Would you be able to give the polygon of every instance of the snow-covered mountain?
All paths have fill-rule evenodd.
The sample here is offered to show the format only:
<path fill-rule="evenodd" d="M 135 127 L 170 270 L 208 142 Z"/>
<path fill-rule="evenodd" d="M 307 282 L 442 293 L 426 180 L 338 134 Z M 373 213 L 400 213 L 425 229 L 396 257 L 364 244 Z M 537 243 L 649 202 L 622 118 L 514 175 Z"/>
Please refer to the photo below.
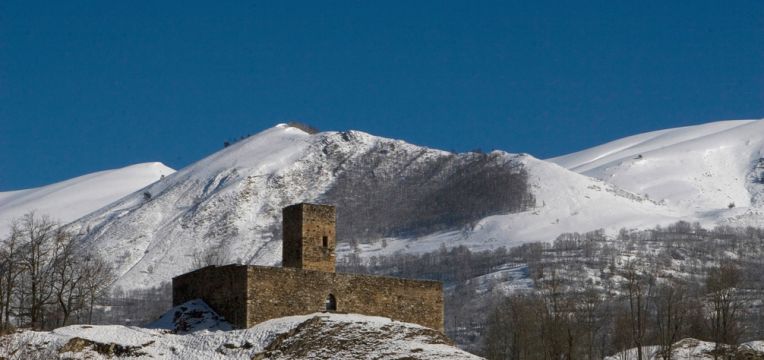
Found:
<path fill-rule="evenodd" d="M 488 154 L 456 154 L 419 147 L 400 141 L 380 138 L 358 132 L 328 132 L 311 135 L 293 127 L 280 125 L 232 145 L 147 187 L 84 217 L 71 224 L 71 229 L 81 234 L 83 243 L 91 249 L 97 249 L 115 265 L 122 276 L 117 283 L 125 288 L 152 286 L 193 268 L 199 255 L 214 248 L 231 262 L 278 265 L 281 250 L 280 233 L 281 207 L 301 201 L 333 203 L 339 205 L 338 233 L 341 239 L 366 239 L 393 234 L 419 233 L 461 227 L 486 215 L 502 213 L 522 208 L 520 201 L 531 202 L 524 183 L 513 190 L 502 185 L 513 185 L 521 170 L 516 156 L 502 153 Z"/>
<path fill-rule="evenodd" d="M 89 248 L 97 249 L 116 266 L 121 277 L 116 284 L 126 288 L 153 286 L 198 266 L 197 258 L 207 251 L 217 251 L 230 262 L 275 265 L 280 261 L 280 208 L 302 200 L 338 204 L 338 236 L 342 244 L 339 251 L 350 252 L 349 240 L 386 238 L 384 249 L 381 241 L 361 244 L 365 256 L 402 250 L 427 251 L 446 245 L 466 244 L 474 248 L 490 248 L 532 241 L 552 240 L 561 232 L 625 226 L 652 226 L 657 223 L 676 221 L 683 216 L 671 208 L 597 180 L 527 155 L 514 155 L 501 152 L 453 154 L 357 132 L 327 132 L 311 135 L 296 128 L 281 125 L 260 133 L 220 151 L 164 179 L 82 218 L 71 225 Z M 527 174 L 527 183 L 517 178 L 520 173 Z"/>
<path fill-rule="evenodd" d="M 624 138 L 589 149 L 548 160 L 573 171 L 602 180 L 632 192 L 649 195 L 651 199 L 663 202 L 686 213 L 697 213 L 698 217 L 726 221 L 757 221 L 763 215 L 757 210 L 764 206 L 764 120 L 742 120 L 717 122 L 694 126 L 656 131 Z M 732 205 L 739 209 L 735 211 L 718 211 Z"/>
<path fill-rule="evenodd" d="M 175 171 L 161 163 L 154 162 L 133 165 L 122 168 L 93 173 L 38 188 L 6 192 L 0 192 L 0 237 L 5 237 L 11 221 L 31 211 L 47 215 L 64 223 L 68 223 L 142 188 L 158 180 L 163 176 L 171 175 Z"/>
<path fill-rule="evenodd" d="M 215 252 L 229 262 L 274 265 L 279 264 L 281 207 L 303 201 L 337 204 L 339 256 L 358 251 L 361 256 L 384 255 L 398 251 L 417 252 L 432 251 L 444 246 L 466 245 L 475 250 L 511 246 L 531 241 L 552 241 L 562 232 L 584 232 L 602 228 L 612 233 L 621 228 L 646 228 L 682 220 L 712 223 L 760 224 L 764 173 L 764 120 L 722 122 L 637 135 L 545 162 L 529 155 L 500 152 L 454 154 L 355 131 L 311 134 L 282 124 L 243 140 L 72 222 L 70 228 L 80 234 L 83 245 L 99 251 L 115 265 L 120 276 L 117 285 L 127 288 L 155 286 L 195 267 L 203 253 Z"/>

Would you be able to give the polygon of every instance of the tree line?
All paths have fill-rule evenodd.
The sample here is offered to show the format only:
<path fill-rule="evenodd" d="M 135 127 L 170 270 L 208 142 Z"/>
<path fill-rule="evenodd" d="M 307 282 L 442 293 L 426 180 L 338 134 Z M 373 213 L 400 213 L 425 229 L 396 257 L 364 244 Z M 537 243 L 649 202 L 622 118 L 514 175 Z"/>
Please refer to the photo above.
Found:
<path fill-rule="evenodd" d="M 40 216 L 32 212 L 26 214 L 12 222 L 7 236 L 0 240 L 0 330 L 7 331 L 15 327 L 27 327 L 35 329 L 49 329 L 73 323 L 91 323 L 97 306 L 107 293 L 108 288 L 114 279 L 113 268 L 96 253 L 78 247 L 73 235 L 58 223 L 45 216 Z"/>
<path fill-rule="evenodd" d="M 421 254 L 396 253 L 391 255 L 363 258 L 353 252 L 338 262 L 339 270 L 445 281 L 446 333 L 463 348 L 491 359 L 599 358 L 638 346 L 659 345 L 667 355 L 671 344 L 687 336 L 729 345 L 764 338 L 764 306 L 759 299 L 764 297 L 764 228 L 722 226 L 706 229 L 696 223 L 678 222 L 670 225 L 646 230 L 622 230 L 612 237 L 601 230 L 584 233 L 565 233 L 550 242 L 529 243 L 508 249 L 500 248 L 488 251 L 472 251 L 462 246 Z M 524 276 L 519 283 L 501 275 L 509 269 L 514 269 L 514 276 Z"/>
<path fill-rule="evenodd" d="M 498 301 L 488 319 L 484 355 L 489 359 L 594 359 L 635 347 L 637 359 L 647 359 L 642 350 L 644 346 L 657 345 L 662 359 L 672 359 L 673 344 L 688 337 L 715 342 L 719 351 L 723 344 L 735 345 L 739 343 L 745 330 L 743 319 L 754 300 L 741 286 L 741 270 L 733 263 L 725 263 L 711 269 L 705 282 L 700 284 L 679 281 L 675 282 L 662 281 L 653 274 L 641 272 L 629 264 L 622 272 L 623 282 L 615 293 L 605 293 L 592 286 L 576 289 L 565 287 L 555 271 L 551 272 L 533 293 L 511 295 Z"/>

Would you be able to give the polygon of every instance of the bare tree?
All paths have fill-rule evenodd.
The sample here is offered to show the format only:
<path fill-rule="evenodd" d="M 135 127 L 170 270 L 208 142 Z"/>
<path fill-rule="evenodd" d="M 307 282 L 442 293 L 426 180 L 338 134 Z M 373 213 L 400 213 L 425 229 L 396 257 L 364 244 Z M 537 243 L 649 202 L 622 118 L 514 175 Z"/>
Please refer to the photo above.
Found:
<path fill-rule="evenodd" d="M 20 259 L 23 281 L 20 285 L 20 317 L 27 318 L 33 328 L 41 329 L 44 314 L 43 309 L 53 295 L 52 278 L 51 274 L 53 269 L 51 263 L 57 254 L 59 241 L 64 233 L 56 230 L 57 224 L 45 216 L 39 217 L 33 213 L 28 213 L 22 217 L 20 223 L 21 231 L 22 251 Z"/>
<path fill-rule="evenodd" d="M 544 306 L 541 315 L 542 331 L 540 335 L 548 358 L 555 359 L 572 359 L 575 357 L 578 335 L 572 317 L 574 309 L 572 298 L 564 292 L 563 278 L 561 278 L 557 269 L 553 267 L 550 272 L 550 274 L 542 283 L 542 288 L 540 292 Z"/>
<path fill-rule="evenodd" d="M 193 261 L 193 265 L 194 269 L 197 269 L 209 266 L 217 266 L 226 265 L 228 257 L 228 252 L 226 248 L 221 244 L 221 245 L 210 247 L 201 252 L 194 254 Z"/>
<path fill-rule="evenodd" d="M 90 254 L 77 247 L 73 236 L 62 227 L 45 216 L 38 216 L 34 213 L 28 213 L 13 223 L 9 237 L 0 243 L 0 267 L 3 271 L 0 276 L 0 325 L 4 328 L 10 325 L 10 319 L 14 318 L 17 324 L 31 327 L 37 329 L 68 324 L 75 315 L 80 319 L 86 309 L 91 320 L 94 304 L 100 300 L 113 280 L 113 269 L 95 254 Z"/>
<path fill-rule="evenodd" d="M 602 354 L 597 354 L 598 352 L 595 348 L 597 339 L 597 335 L 603 325 L 601 320 L 602 302 L 601 295 L 598 290 L 591 287 L 587 287 L 582 295 L 578 306 L 576 310 L 576 320 L 582 327 L 584 332 L 586 347 L 585 351 L 588 355 L 588 359 L 592 360 L 596 358 L 602 358 Z"/>
<path fill-rule="evenodd" d="M 642 360 L 644 356 L 642 347 L 645 345 L 645 336 L 647 329 L 647 321 L 649 313 L 648 304 L 648 299 L 652 288 L 650 282 L 646 279 L 644 275 L 637 271 L 634 263 L 628 263 L 626 269 L 625 277 L 627 281 L 625 285 L 628 304 L 628 315 L 630 324 L 632 341 L 633 345 L 637 348 L 637 359 Z"/>
<path fill-rule="evenodd" d="M 21 234 L 21 230 L 17 221 L 12 221 L 9 236 L 0 243 L 0 270 L 2 270 L 2 275 L 0 275 L 0 329 L 7 329 L 10 325 L 10 317 L 12 313 L 12 305 L 13 295 L 16 289 L 17 279 L 20 273 L 19 257 L 20 257 L 19 245 Z"/>
<path fill-rule="evenodd" d="M 81 308 L 83 303 L 82 298 L 84 294 L 82 293 L 81 284 L 85 275 L 78 255 L 75 251 L 74 245 L 70 237 L 62 240 L 61 249 L 52 263 L 53 268 L 52 272 L 53 280 L 52 284 L 55 298 L 61 317 L 59 325 L 63 326 L 67 324 L 72 313 Z M 68 237 L 68 234 L 64 234 L 63 237 Z"/>
<path fill-rule="evenodd" d="M 87 322 L 92 324 L 93 318 L 93 313 L 94 305 L 104 299 L 110 286 L 116 278 L 113 268 L 100 257 L 96 254 L 88 254 L 84 259 L 82 268 L 83 278 L 82 276 L 81 286 L 87 298 Z"/>
<path fill-rule="evenodd" d="M 716 344 L 716 350 L 719 350 L 721 344 L 729 344 L 733 345 L 737 344 L 740 334 L 739 318 L 742 306 L 741 302 L 737 294 L 737 288 L 740 284 L 741 278 L 741 273 L 739 268 L 733 264 L 728 262 L 723 262 L 719 267 L 710 270 L 706 282 L 707 298 L 711 309 L 710 323 L 711 335 Z"/>
<path fill-rule="evenodd" d="M 514 295 L 506 298 L 496 306 L 494 311 L 489 318 L 487 335 L 485 339 L 485 356 L 489 359 L 516 359 L 529 360 L 546 358 L 546 350 L 541 336 L 544 332 L 544 326 L 540 323 L 545 311 L 542 300 L 536 295 Z"/>
<path fill-rule="evenodd" d="M 666 360 L 671 360 L 673 348 L 673 344 L 678 341 L 683 334 L 685 328 L 688 315 L 687 290 L 686 286 L 679 284 L 666 284 L 658 287 L 653 297 L 653 301 L 655 308 L 655 317 L 657 334 L 662 356 Z"/>

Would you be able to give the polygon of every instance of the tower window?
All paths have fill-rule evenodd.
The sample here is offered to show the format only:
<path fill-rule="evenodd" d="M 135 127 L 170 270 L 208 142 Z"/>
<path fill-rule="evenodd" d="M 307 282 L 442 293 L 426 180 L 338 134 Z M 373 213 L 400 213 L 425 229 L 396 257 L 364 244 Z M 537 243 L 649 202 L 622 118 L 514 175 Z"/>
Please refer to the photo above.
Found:
<path fill-rule="evenodd" d="M 328 248 L 328 238 L 327 236 L 323 236 L 322 240 L 323 246 L 324 248 Z"/>

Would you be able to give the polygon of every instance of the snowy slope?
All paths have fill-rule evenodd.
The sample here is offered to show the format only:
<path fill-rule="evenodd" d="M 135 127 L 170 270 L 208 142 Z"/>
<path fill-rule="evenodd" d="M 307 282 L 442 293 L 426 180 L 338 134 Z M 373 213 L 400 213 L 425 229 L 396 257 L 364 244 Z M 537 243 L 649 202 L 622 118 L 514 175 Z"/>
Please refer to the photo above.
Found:
<path fill-rule="evenodd" d="M 602 181 L 572 172 L 557 165 L 522 154 L 517 160 L 524 164 L 529 173 L 529 181 L 536 199 L 536 207 L 528 211 L 490 216 L 479 221 L 473 227 L 457 231 L 431 234 L 414 239 L 400 238 L 388 238 L 385 242 L 386 246 L 382 247 L 380 243 L 361 246 L 362 256 L 387 255 L 397 251 L 416 252 L 436 251 L 441 245 L 451 246 L 464 245 L 475 251 L 507 246 L 513 246 L 535 241 L 552 241 L 563 232 L 582 232 L 604 229 L 612 233 L 622 228 L 639 228 L 652 227 L 658 224 L 669 224 L 685 218 L 685 213 L 606 183 Z M 340 252 L 350 252 L 349 245 L 339 247 Z"/>
<path fill-rule="evenodd" d="M 243 330 L 220 331 L 217 323 L 204 323 L 215 327 L 207 328 L 198 325 L 192 332 L 175 333 L 179 321 L 158 321 L 170 325 L 166 330 L 153 325 L 149 328 L 131 327 L 112 325 L 73 325 L 46 332 L 25 331 L 0 338 L 0 358 L 16 359 L 53 358 L 80 359 L 118 359 L 151 358 L 191 360 L 196 359 L 339 359 L 362 358 L 389 359 L 480 359 L 475 356 L 458 349 L 441 333 L 418 325 L 393 321 L 387 318 L 350 314 L 312 314 L 273 319 Z M 202 303 L 198 304 L 184 304 L 170 310 L 162 318 L 171 319 L 179 312 L 186 314 L 205 313 L 207 319 L 218 317 Z"/>
<path fill-rule="evenodd" d="M 648 195 L 652 199 L 664 202 L 678 210 L 705 220 L 756 223 L 761 216 L 761 209 L 764 204 L 764 147 L 764 120 L 742 120 L 717 122 L 694 126 L 657 131 L 633 136 L 618 140 L 589 149 L 548 160 L 576 172 L 606 181 L 611 184 L 636 193 Z M 731 203 L 737 208 L 732 211 L 725 211 Z"/>
<path fill-rule="evenodd" d="M 0 236 L 4 237 L 7 232 L 11 220 L 17 218 L 30 211 L 35 211 L 41 215 L 47 215 L 56 220 L 66 223 L 77 219 L 145 186 L 158 180 L 163 176 L 172 174 L 174 170 L 158 162 L 133 165 L 118 169 L 102 171 L 78 177 L 61 182 L 37 188 L 6 192 L 0 192 Z"/>
<path fill-rule="evenodd" d="M 281 207 L 297 200 L 314 198 L 322 188 L 322 179 L 313 177 L 280 180 L 279 176 L 291 167 L 302 168 L 296 158 L 309 144 L 309 135 L 297 129 L 279 126 L 237 143 L 171 175 L 137 193 L 130 195 L 79 220 L 71 225 L 72 230 L 82 234 L 84 243 L 102 253 L 117 269 L 122 276 L 117 284 L 127 288 L 153 286 L 174 276 L 192 269 L 195 257 L 210 248 L 219 248 L 231 262 L 250 262 L 255 258 L 271 264 L 280 258 L 280 244 L 273 241 L 273 232 L 269 227 L 280 215 Z M 150 192 L 151 198 L 147 199 L 142 192 Z M 274 184 L 287 181 L 291 186 Z M 289 176 L 299 176 L 290 172 Z"/>
<path fill-rule="evenodd" d="M 602 182 L 527 155 L 515 155 L 497 151 L 489 154 L 452 154 L 358 132 L 329 132 L 310 135 L 295 128 L 279 125 L 226 148 L 134 194 L 130 195 L 75 222 L 70 228 L 82 234 L 82 241 L 90 248 L 99 250 L 116 268 L 120 277 L 116 285 L 126 288 L 153 286 L 197 267 L 200 255 L 213 250 L 228 262 L 278 266 L 281 257 L 280 228 L 281 207 L 301 201 L 336 203 L 339 207 L 338 235 L 355 213 L 363 213 L 358 218 L 403 227 L 400 235 L 389 237 L 385 249 L 379 245 L 363 245 L 364 255 L 387 253 L 402 249 L 413 252 L 435 250 L 442 244 L 449 246 L 464 244 L 477 249 L 514 245 L 530 241 L 550 241 L 562 232 L 646 226 L 676 221 L 682 216 L 669 208 Z M 508 212 L 499 201 L 507 190 L 491 181 L 477 187 L 469 184 L 500 177 L 517 168 L 525 169 L 536 204 L 528 211 Z M 416 210 L 431 203 L 444 202 L 456 198 L 456 205 L 424 225 L 406 222 L 432 212 Z M 476 200 L 490 210 L 487 217 L 458 218 L 463 202 Z M 345 231 L 340 237 L 339 255 L 349 252 L 348 241 L 363 234 Z M 406 194 L 392 199 L 378 195 L 385 192 Z M 435 229 L 452 226 L 447 230 L 423 232 L 417 226 Z M 389 217 L 399 217 L 403 222 L 389 222 Z M 418 197 L 422 202 L 405 202 Z M 142 192 L 150 192 L 151 198 L 147 199 Z M 361 230 L 371 223 L 361 223 Z"/>

